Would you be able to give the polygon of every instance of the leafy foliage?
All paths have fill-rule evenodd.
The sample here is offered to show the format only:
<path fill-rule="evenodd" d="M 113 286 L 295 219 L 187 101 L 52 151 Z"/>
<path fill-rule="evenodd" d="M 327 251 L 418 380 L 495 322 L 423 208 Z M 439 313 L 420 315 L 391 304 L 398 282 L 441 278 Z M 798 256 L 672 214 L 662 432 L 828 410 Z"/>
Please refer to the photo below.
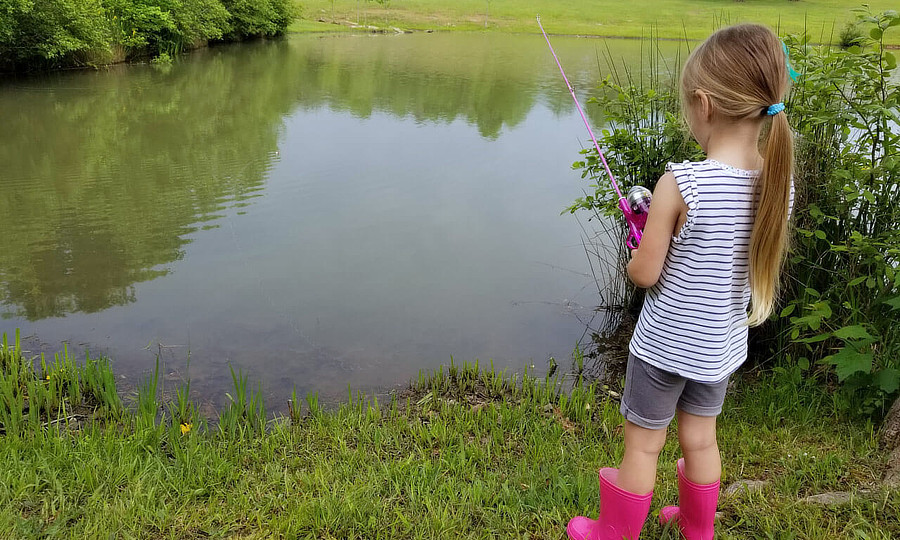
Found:
<path fill-rule="evenodd" d="M 238 40 L 250 37 L 281 35 L 296 14 L 292 0 L 0 0 L 0 69 L 27 69 L 99 64 L 144 55 L 156 56 L 162 53 L 173 54 L 210 40 Z"/>
<path fill-rule="evenodd" d="M 699 155 L 699 147 L 692 140 L 681 122 L 678 90 L 677 86 L 678 74 L 662 69 L 658 53 L 651 52 L 647 59 L 651 75 L 649 79 L 641 77 L 636 80 L 631 70 L 625 66 L 623 72 L 615 71 L 600 84 L 601 95 L 589 101 L 602 107 L 607 126 L 602 131 L 598 142 L 604 149 L 611 171 L 625 191 L 629 185 L 642 185 L 652 190 L 668 162 L 694 158 Z M 590 187 L 594 192 L 578 199 L 567 210 L 572 213 L 578 210 L 585 210 L 609 216 L 619 212 L 615 193 L 595 148 L 581 151 L 585 159 L 574 163 L 572 168 L 582 170 L 582 177 L 597 180 Z"/>
<path fill-rule="evenodd" d="M 900 87 L 894 74 L 897 64 L 895 55 L 884 48 L 884 33 L 900 24 L 896 10 L 877 15 L 857 9 L 864 37 L 845 50 L 811 46 L 806 36 L 789 39 L 792 59 L 804 73 L 796 84 L 788 106 L 799 140 L 796 176 L 804 201 L 796 215 L 797 234 L 789 262 L 786 301 L 776 323 L 781 347 L 804 367 L 817 362 L 830 367 L 842 386 L 847 407 L 867 414 L 883 412 L 900 387 L 900 336 L 894 323 L 900 298 L 900 207 L 897 203 L 900 192 Z"/>
<path fill-rule="evenodd" d="M 841 47 L 846 48 L 858 43 L 864 37 L 861 27 L 857 21 L 853 21 L 846 24 L 842 29 L 839 35 L 839 43 Z"/>
<path fill-rule="evenodd" d="M 43 64 L 59 63 L 64 59 L 94 51 L 106 50 L 109 38 L 107 26 L 95 14 L 104 12 L 100 0 L 1 0 L 0 5 L 0 66 L 40 60 Z"/>
<path fill-rule="evenodd" d="M 251 36 L 274 36 L 283 33 L 291 19 L 291 9 L 290 0 L 221 0 L 225 7 L 231 15 L 227 32 L 227 38 L 236 40 Z"/>

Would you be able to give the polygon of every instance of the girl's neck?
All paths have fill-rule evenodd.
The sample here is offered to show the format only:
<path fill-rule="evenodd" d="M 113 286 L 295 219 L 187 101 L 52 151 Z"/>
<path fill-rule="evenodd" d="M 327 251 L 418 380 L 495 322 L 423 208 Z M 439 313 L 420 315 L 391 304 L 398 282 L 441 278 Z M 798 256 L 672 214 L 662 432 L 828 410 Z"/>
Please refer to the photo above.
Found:
<path fill-rule="evenodd" d="M 756 170 L 761 169 L 763 160 L 758 147 L 762 125 L 761 121 L 744 120 L 735 122 L 726 121 L 712 122 L 704 149 L 708 158 L 743 170 Z"/>

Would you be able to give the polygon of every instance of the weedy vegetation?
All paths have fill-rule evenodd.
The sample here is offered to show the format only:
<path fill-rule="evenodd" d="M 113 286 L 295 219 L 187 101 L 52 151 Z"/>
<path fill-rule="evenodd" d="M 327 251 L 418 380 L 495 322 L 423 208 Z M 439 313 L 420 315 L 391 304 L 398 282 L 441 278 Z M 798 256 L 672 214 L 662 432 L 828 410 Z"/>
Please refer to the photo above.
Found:
<path fill-rule="evenodd" d="M 187 383 L 178 387 L 174 397 L 164 401 L 158 365 L 139 389 L 134 400 L 123 405 L 111 388 L 113 377 L 107 361 L 91 359 L 76 364 L 64 355 L 45 369 L 38 358 L 28 358 L 16 341 L 0 346 L 2 396 L 0 400 L 0 538 L 97 537 L 115 535 L 142 537 L 342 538 L 563 538 L 566 520 L 574 514 L 596 514 L 598 501 L 596 468 L 617 462 L 623 451 L 617 394 L 604 386 L 582 380 L 505 374 L 476 364 L 451 365 L 413 380 L 409 390 L 384 401 L 351 393 L 346 403 L 324 408 L 313 394 L 302 405 L 293 394 L 290 417 L 270 416 L 245 376 L 235 372 L 231 405 L 210 421 L 199 417 Z M 882 467 L 874 423 L 849 424 L 831 395 L 817 383 L 777 371 L 739 377 L 720 425 L 726 484 L 739 480 L 764 480 L 761 488 L 722 496 L 719 538 L 862 538 L 885 539 L 900 536 L 900 493 L 883 489 L 874 481 Z M 672 435 L 663 452 L 654 508 L 676 501 L 677 440 Z M 807 496 L 830 491 L 849 491 L 852 495 L 846 503 L 832 507 L 801 501 Z M 649 538 L 676 539 L 651 519 L 644 530 Z"/>

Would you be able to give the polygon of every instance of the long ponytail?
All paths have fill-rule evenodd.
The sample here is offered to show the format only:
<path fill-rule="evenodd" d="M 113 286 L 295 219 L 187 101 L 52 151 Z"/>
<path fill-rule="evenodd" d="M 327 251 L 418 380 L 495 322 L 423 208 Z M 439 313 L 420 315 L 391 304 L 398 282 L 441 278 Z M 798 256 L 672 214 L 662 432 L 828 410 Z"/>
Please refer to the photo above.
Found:
<path fill-rule="evenodd" d="M 764 122 L 768 108 L 782 100 L 788 88 L 789 78 L 782 43 L 770 29 L 756 24 L 741 24 L 718 30 L 690 54 L 682 73 L 681 88 L 685 111 L 696 89 L 708 94 L 717 114 L 735 121 Z M 777 299 L 780 277 L 788 236 L 787 220 L 789 213 L 793 159 L 793 140 L 786 114 L 782 110 L 772 116 L 763 154 L 764 163 L 757 182 L 756 216 L 751 235 L 749 251 L 751 302 L 748 324 L 755 326 L 765 321 L 772 312 Z"/>
<path fill-rule="evenodd" d="M 790 126 L 785 114 L 781 112 L 773 116 L 772 123 L 765 146 L 763 167 L 758 180 L 758 190 L 759 196 L 755 220 L 750 241 L 749 256 L 750 268 L 751 308 L 748 322 L 752 327 L 763 323 L 772 312 L 778 296 L 781 270 L 788 241 L 788 218 L 790 210 L 793 157 L 793 139 Z"/>

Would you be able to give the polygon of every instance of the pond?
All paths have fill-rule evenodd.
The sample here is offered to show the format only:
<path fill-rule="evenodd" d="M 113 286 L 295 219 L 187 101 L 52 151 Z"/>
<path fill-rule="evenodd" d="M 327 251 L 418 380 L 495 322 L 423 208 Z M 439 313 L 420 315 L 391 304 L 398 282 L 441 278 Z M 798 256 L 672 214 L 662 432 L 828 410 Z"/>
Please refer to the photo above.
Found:
<path fill-rule="evenodd" d="M 544 371 L 551 356 L 565 365 L 592 315 L 598 294 L 583 245 L 582 223 L 562 211 L 588 184 L 569 166 L 590 141 L 541 35 L 419 34 L 393 36 L 292 36 L 283 40 L 208 48 L 163 66 L 136 65 L 8 79 L 0 82 L 0 188 L 3 233 L 0 237 L 0 331 L 12 334 L 19 328 L 30 353 L 69 351 L 108 355 L 125 388 L 133 388 L 160 358 L 167 379 L 189 380 L 200 400 L 220 405 L 231 385 L 229 366 L 248 374 L 278 408 L 292 389 L 337 399 L 351 389 L 377 393 L 399 387 L 422 371 L 477 359 L 498 369 Z M 553 44 L 583 100 L 601 77 L 601 54 L 639 58 L 641 43 L 557 37 Z"/>

